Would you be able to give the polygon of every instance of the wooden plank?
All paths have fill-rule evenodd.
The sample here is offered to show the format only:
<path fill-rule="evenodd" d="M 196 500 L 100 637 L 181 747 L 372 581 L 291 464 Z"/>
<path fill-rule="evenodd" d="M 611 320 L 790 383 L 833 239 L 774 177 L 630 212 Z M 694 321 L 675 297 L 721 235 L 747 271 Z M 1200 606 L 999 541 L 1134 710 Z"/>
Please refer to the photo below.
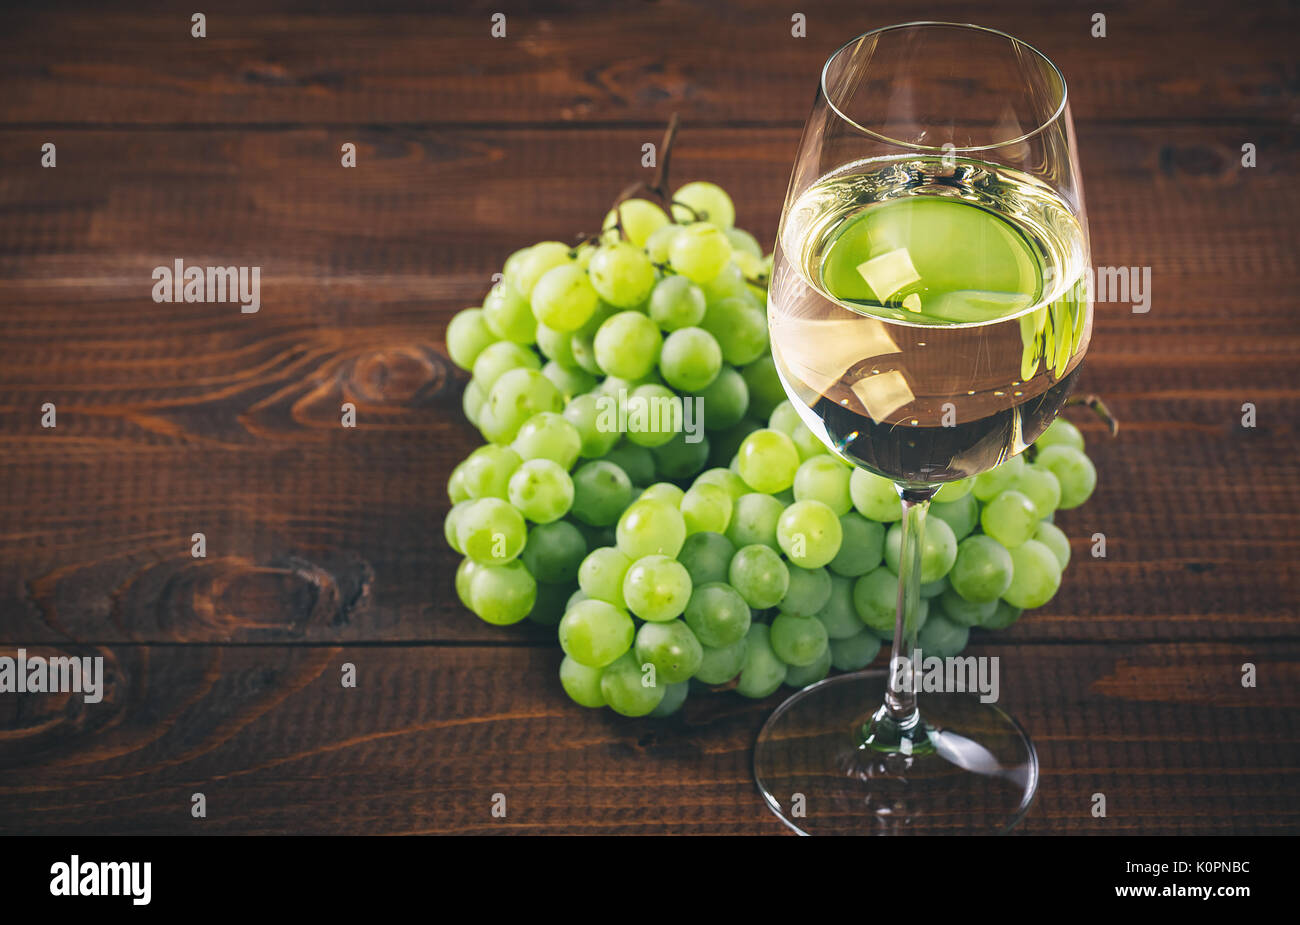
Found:
<path fill-rule="evenodd" d="M 38 694 L 9 698 L 0 722 L 0 834 L 242 833 L 779 833 L 784 828 L 762 805 L 749 776 L 752 738 L 780 695 L 755 703 L 729 692 L 693 695 L 680 715 L 666 721 L 631 720 L 571 705 L 558 687 L 556 651 L 438 647 L 125 647 L 106 649 L 114 681 L 101 705 Z M 1043 770 L 1039 795 L 1021 830 L 1027 834 L 1279 834 L 1300 832 L 1300 805 L 1293 782 L 1300 769 L 1300 648 L 1294 643 L 1262 647 L 1215 644 L 977 647 L 971 653 L 1001 655 L 1002 705 L 1021 720 L 1037 743 Z M 1258 664 L 1259 687 L 1242 688 L 1239 668 L 1245 660 Z M 207 797 L 207 819 L 190 817 L 191 796 L 198 791 Z M 340 687 L 344 662 L 357 666 L 358 687 Z M 506 819 L 489 814 L 494 793 L 506 794 Z M 1092 817 L 1093 793 L 1107 796 L 1107 818 Z"/>
<path fill-rule="evenodd" d="M 804 5 L 807 38 L 791 37 L 791 9 L 745 0 L 667 0 L 611 7 L 603 2 L 428 5 L 414 0 L 371 4 L 315 3 L 292 9 L 244 0 L 208 12 L 207 38 L 190 38 L 190 13 L 165 7 L 127 12 L 79 3 L 43 4 L 40 10 L 7 11 L 0 35 L 0 119 L 12 124 L 447 124 L 661 122 L 675 109 L 694 121 L 798 124 L 806 116 L 825 57 L 854 34 L 907 18 L 903 11 L 869 10 L 846 0 Z M 925 8 L 930 18 L 999 27 L 1041 47 L 1066 73 L 1077 118 L 1111 120 L 1246 118 L 1281 124 L 1295 117 L 1294 7 L 1280 0 L 1252 4 L 1149 2 L 1109 10 L 1105 38 L 1092 36 L 1094 6 L 1080 2 L 1043 4 L 1027 0 L 989 0 L 974 11 L 967 0 L 939 0 Z M 492 39 L 490 16 L 499 10 L 507 13 L 507 38 Z"/>
<path fill-rule="evenodd" d="M 361 168 L 344 171 L 334 159 L 336 137 L 326 132 L 77 132 L 52 171 L 28 163 L 40 132 L 0 132 L 0 440 L 7 476 L 0 485 L 0 605 L 13 641 L 550 641 L 550 631 L 485 627 L 457 607 L 450 583 L 454 559 L 441 540 L 445 476 L 478 440 L 458 412 L 462 380 L 442 356 L 441 331 L 452 312 L 477 300 L 505 255 L 516 246 L 589 228 L 619 187 L 636 174 L 636 131 L 361 132 Z M 1125 425 L 1117 442 L 1089 430 L 1101 480 L 1096 498 L 1060 521 L 1076 540 L 1075 561 L 1059 600 L 1009 632 L 1013 639 L 1226 639 L 1283 635 L 1296 628 L 1297 421 L 1300 401 L 1292 369 L 1300 337 L 1294 307 L 1296 196 L 1288 169 L 1294 150 L 1243 171 L 1228 156 L 1243 127 L 1162 129 L 1118 127 L 1083 136 L 1096 262 L 1152 265 L 1154 294 L 1150 314 L 1102 304 L 1082 387 L 1103 393 Z M 686 130 L 676 158 L 680 178 L 714 177 L 737 193 L 742 223 L 772 237 L 795 133 L 787 129 Z M 154 304 L 150 270 L 179 256 L 190 264 L 263 265 L 263 309 L 243 316 L 234 305 Z M 39 407 L 50 400 L 60 409 L 56 431 L 39 427 Z M 359 430 L 337 426 L 343 401 L 359 405 Z M 189 558 L 190 535 L 208 534 L 209 560 Z M 1108 559 L 1092 560 L 1087 537 L 1107 534 Z M 1258 404 L 1259 427 L 1240 428 L 1241 404 Z M 1241 271 L 1251 275 L 1250 310 L 1239 307 Z M 1218 166 L 1193 176 L 1177 165 L 1189 160 Z"/>

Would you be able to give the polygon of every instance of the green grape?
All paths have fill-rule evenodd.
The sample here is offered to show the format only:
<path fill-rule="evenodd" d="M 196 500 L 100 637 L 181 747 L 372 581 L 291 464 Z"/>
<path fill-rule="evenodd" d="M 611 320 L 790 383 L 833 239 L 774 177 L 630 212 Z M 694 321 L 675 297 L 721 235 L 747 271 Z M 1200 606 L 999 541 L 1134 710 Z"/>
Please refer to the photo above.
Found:
<path fill-rule="evenodd" d="M 581 601 L 589 599 L 585 592 L 580 588 L 573 592 L 568 599 L 565 609 L 566 611 Z"/>
<path fill-rule="evenodd" d="M 856 612 L 853 597 L 854 581 L 837 575 L 830 574 L 830 592 L 827 602 L 816 615 L 826 628 L 830 639 L 843 639 L 863 631 L 863 625 Z"/>
<path fill-rule="evenodd" d="M 590 599 L 603 601 L 622 609 L 627 606 L 623 593 L 623 585 L 626 574 L 632 564 L 630 559 L 613 547 L 600 547 L 592 550 L 584 559 L 579 567 L 578 578 L 580 589 Z"/>
<path fill-rule="evenodd" d="M 473 607 L 471 592 L 473 575 L 479 567 L 472 559 L 463 558 L 459 565 L 455 574 L 454 584 L 457 595 L 463 606 L 472 611 Z"/>
<path fill-rule="evenodd" d="M 571 509 L 575 518 L 583 523 L 593 526 L 605 526 L 615 523 L 632 499 L 632 485 L 626 474 L 616 465 L 603 461 L 591 461 L 578 468 L 572 476 L 575 493 Z"/>
<path fill-rule="evenodd" d="M 712 582 L 695 588 L 685 609 L 684 619 L 701 643 L 708 647 L 725 648 L 744 638 L 751 624 L 751 611 L 743 597 L 726 582 Z"/>
<path fill-rule="evenodd" d="M 1028 497 L 1034 505 L 1036 517 L 1041 520 L 1052 515 L 1061 501 L 1061 486 L 1055 475 L 1048 469 L 1032 464 L 1027 464 L 1010 482 L 1006 490 L 1018 491 Z"/>
<path fill-rule="evenodd" d="M 1010 550 L 1014 572 L 1011 583 L 1002 598 L 1013 606 L 1022 609 L 1039 607 L 1048 602 L 1059 588 L 1062 572 L 1060 563 L 1050 548 L 1037 540 L 1029 539 Z"/>
<path fill-rule="evenodd" d="M 789 575 L 789 584 L 785 595 L 777 606 L 782 612 L 798 616 L 813 616 L 821 612 L 829 603 L 832 592 L 832 582 L 830 573 L 824 568 L 805 568 L 792 564 L 788 569 Z"/>
<path fill-rule="evenodd" d="M 622 468 L 634 485 L 646 485 L 654 481 L 655 466 L 653 456 L 649 450 L 624 440 L 606 454 L 604 459 Z"/>
<path fill-rule="evenodd" d="M 854 468 L 850 478 L 850 494 L 854 506 L 860 514 L 871 520 L 884 523 L 889 523 L 901 520 L 902 514 L 901 500 L 894 482 L 861 468 Z"/>
<path fill-rule="evenodd" d="M 932 615 L 918 633 L 918 648 L 927 656 L 935 656 L 943 658 L 956 656 L 966 647 L 969 637 L 969 627 L 951 620 L 942 614 L 937 613 Z"/>
<path fill-rule="evenodd" d="M 490 331 L 498 338 L 523 345 L 530 345 L 536 342 L 537 321 L 528 302 L 507 284 L 501 282 L 492 287 L 484 301 L 483 308 L 483 319 Z"/>
<path fill-rule="evenodd" d="M 651 500 L 663 502 L 671 506 L 680 508 L 681 503 L 685 496 L 685 492 L 680 487 L 669 482 L 656 482 L 645 489 L 637 500 Z"/>
<path fill-rule="evenodd" d="M 669 442 L 681 431 L 684 420 L 682 399 L 665 386 L 652 384 L 638 386 L 626 400 L 628 439 L 634 443 L 653 449 Z"/>
<path fill-rule="evenodd" d="M 806 666 L 788 665 L 784 682 L 788 686 L 795 688 L 802 688 L 822 680 L 828 676 L 832 663 L 832 655 L 830 645 L 823 647 L 822 653 L 817 660 Z"/>
<path fill-rule="evenodd" d="M 602 299 L 617 308 L 630 309 L 638 306 L 648 298 L 655 283 L 655 270 L 648 256 L 639 246 L 624 242 L 600 246 L 592 258 L 587 269 L 591 284 Z"/>
<path fill-rule="evenodd" d="M 521 294 L 525 291 L 520 289 L 516 282 L 520 265 L 531 249 L 529 246 L 514 251 L 505 261 L 502 274 L 503 280 Z"/>
<path fill-rule="evenodd" d="M 536 332 L 538 349 L 549 360 L 569 369 L 578 369 L 578 364 L 573 354 L 571 345 L 572 333 L 556 330 L 543 323 L 538 323 Z"/>
<path fill-rule="evenodd" d="M 535 602 L 526 618 L 540 626 L 556 627 L 568 609 L 569 584 L 550 584 L 537 581 Z"/>
<path fill-rule="evenodd" d="M 700 327 L 712 335 L 719 345 L 722 357 L 728 364 L 742 366 L 759 359 L 768 348 L 768 335 L 766 317 L 748 298 L 742 299 L 732 297 L 710 304 Z"/>
<path fill-rule="evenodd" d="M 742 271 L 736 263 L 728 262 L 712 279 L 700 284 L 707 303 L 711 305 L 728 298 L 738 298 L 758 308 L 750 293 Z"/>
<path fill-rule="evenodd" d="M 739 475 L 754 491 L 773 494 L 791 487 L 800 462 L 796 449 L 788 436 L 772 429 L 760 429 L 747 436 L 742 443 L 738 452 Z"/>
<path fill-rule="evenodd" d="M 748 638 L 743 638 L 729 646 L 718 648 L 703 645 L 701 662 L 695 674 L 695 678 L 704 684 L 719 685 L 729 682 L 739 674 L 743 667 L 748 646 Z"/>
<path fill-rule="evenodd" d="M 734 502 L 744 495 L 750 493 L 750 489 L 738 475 L 729 469 L 718 467 L 706 471 L 697 476 L 694 485 L 715 485 L 724 489 Z"/>
<path fill-rule="evenodd" d="M 532 246 L 520 258 L 510 279 L 511 286 L 519 293 L 532 301 L 532 292 L 537 283 L 546 272 L 555 267 L 570 263 L 573 258 L 570 248 L 561 242 L 547 241 Z"/>
<path fill-rule="evenodd" d="M 1015 623 L 1021 615 L 1022 610 L 1009 604 L 1004 600 L 999 600 L 993 614 L 987 618 L 979 622 L 979 626 L 986 629 L 1004 629 Z"/>
<path fill-rule="evenodd" d="M 959 541 L 969 535 L 979 521 L 980 506 L 973 494 L 967 493 L 957 500 L 949 502 L 931 502 L 927 517 L 936 517 L 946 522 L 953 531 L 955 538 Z"/>
<path fill-rule="evenodd" d="M 788 399 L 773 409 L 768 421 L 768 428 L 780 431 L 788 436 L 792 434 L 800 419 L 797 411 Z"/>
<path fill-rule="evenodd" d="M 607 705 L 601 690 L 601 677 L 603 673 L 601 668 L 587 666 L 566 655 L 561 664 L 559 674 L 562 686 L 571 699 L 582 707 L 597 708 Z"/>
<path fill-rule="evenodd" d="M 602 457 L 611 451 L 620 438 L 620 434 L 616 426 L 609 426 L 608 416 L 598 396 L 589 393 L 572 398 L 564 409 L 563 415 L 578 431 L 580 438 L 580 448 L 579 455 L 584 458 L 593 459 Z"/>
<path fill-rule="evenodd" d="M 680 432 L 661 445 L 655 446 L 651 451 L 655 464 L 657 476 L 663 479 L 689 480 L 702 470 L 708 461 L 709 441 L 700 434 L 694 434 L 696 440 L 690 440 L 685 432 Z"/>
<path fill-rule="evenodd" d="M 655 366 L 660 354 L 662 339 L 657 325 L 645 315 L 636 311 L 623 311 L 608 318 L 596 333 L 594 344 L 596 360 L 603 372 L 609 375 L 635 380 L 646 376 Z"/>
<path fill-rule="evenodd" d="M 564 520 L 535 526 L 530 532 L 519 558 L 539 582 L 554 584 L 572 585 L 577 580 L 579 568 L 588 553 L 588 546 L 581 532 L 572 524 Z"/>
<path fill-rule="evenodd" d="M 687 327 L 674 331 L 664 339 L 659 359 L 659 369 L 666 383 L 679 391 L 688 392 L 700 392 L 716 379 L 722 368 L 722 353 L 717 341 L 708 331 L 698 327 Z"/>
<path fill-rule="evenodd" d="M 459 519 L 473 502 L 469 499 L 461 502 L 454 504 L 448 512 L 444 520 L 444 536 L 449 546 L 456 552 L 463 555 L 463 550 L 460 546 L 457 534 L 457 524 Z"/>
<path fill-rule="evenodd" d="M 533 459 L 523 463 L 511 477 L 508 492 L 509 501 L 529 520 L 539 524 L 548 524 L 564 516 L 571 508 L 574 498 L 574 486 L 569 473 L 561 466 L 553 461 L 545 459 Z"/>
<path fill-rule="evenodd" d="M 869 629 L 862 629 L 854 635 L 844 638 L 830 640 L 829 645 L 832 665 L 839 671 L 858 671 L 870 664 L 877 656 L 882 645 L 882 639 Z"/>
<path fill-rule="evenodd" d="M 1073 423 L 1066 419 L 1058 417 L 1052 423 L 1038 438 L 1034 445 L 1041 451 L 1050 446 L 1061 445 L 1071 447 L 1081 452 L 1085 452 L 1085 442 L 1082 433 Z"/>
<path fill-rule="evenodd" d="M 558 413 L 564 409 L 564 400 L 558 389 L 536 369 L 515 369 L 503 373 L 495 382 L 488 394 L 487 405 L 497 423 L 508 435 L 506 442 L 513 440 L 521 426 L 536 413 L 548 411 Z"/>
<path fill-rule="evenodd" d="M 842 529 L 837 515 L 830 507 L 820 501 L 812 500 L 801 500 L 789 505 L 778 520 L 777 531 L 778 544 L 793 564 L 806 568 L 819 568 L 828 564 L 839 551 L 842 539 Z"/>
<path fill-rule="evenodd" d="M 710 431 L 725 430 L 736 426 L 744 416 L 749 403 L 748 387 L 740 373 L 730 366 L 724 364 L 711 384 L 700 392 L 700 405 L 705 429 Z"/>
<path fill-rule="evenodd" d="M 826 446 L 801 420 L 794 428 L 790 435 L 801 460 L 805 461 L 813 458 L 830 455 Z"/>
<path fill-rule="evenodd" d="M 479 410 L 476 422 L 478 428 L 485 441 L 491 444 L 500 445 L 508 444 L 513 437 L 513 433 L 505 426 L 497 422 L 489 404 L 485 401 Z"/>
<path fill-rule="evenodd" d="M 717 533 L 705 532 L 688 535 L 677 558 L 687 570 L 694 587 L 726 581 L 731 560 L 735 552 L 735 546 L 724 536 Z"/>
<path fill-rule="evenodd" d="M 668 248 L 668 259 L 672 269 L 698 284 L 708 282 L 720 272 L 730 260 L 732 248 L 724 233 L 717 226 L 701 222 L 687 226 L 672 238 Z"/>
<path fill-rule="evenodd" d="M 735 252 L 748 254 L 761 260 L 763 256 L 761 246 L 752 234 L 742 229 L 733 227 L 726 227 L 724 231 Z"/>
<path fill-rule="evenodd" d="M 508 341 L 498 341 L 484 347 L 474 361 L 472 372 L 473 377 L 488 394 L 500 376 L 508 371 L 520 368 L 536 370 L 540 369 L 541 363 L 537 354 L 530 349 Z"/>
<path fill-rule="evenodd" d="M 1011 582 L 1013 569 L 1011 555 L 1003 545 L 991 536 L 975 535 L 962 540 L 958 546 L 956 559 L 949 575 L 951 586 L 959 595 L 969 601 L 979 603 L 996 601 L 1008 588 Z"/>
<path fill-rule="evenodd" d="M 464 390 L 462 398 L 462 410 L 468 420 L 477 427 L 479 419 L 479 413 L 486 401 L 487 396 L 477 381 L 471 378 Z"/>
<path fill-rule="evenodd" d="M 919 589 L 919 593 L 922 598 L 934 598 L 939 596 L 950 586 L 948 578 L 945 577 L 933 582 L 922 584 Z"/>
<path fill-rule="evenodd" d="M 954 589 L 950 587 L 940 595 L 939 600 L 940 607 L 946 616 L 953 622 L 966 626 L 983 625 L 983 621 L 992 616 L 997 607 L 998 600 L 980 603 L 973 603 L 966 600 Z"/>
<path fill-rule="evenodd" d="M 789 585 L 789 572 L 786 564 L 775 550 L 768 546 L 754 544 L 739 549 L 733 557 L 728 570 L 728 581 L 737 590 L 750 606 L 756 609 L 763 609 L 776 606 L 787 593 Z"/>
<path fill-rule="evenodd" d="M 557 332 L 571 333 L 581 328 L 591 317 L 596 310 L 599 298 L 587 272 L 576 263 L 570 262 L 551 268 L 540 278 L 532 291 L 531 302 L 531 311 L 536 321 Z"/>
<path fill-rule="evenodd" d="M 768 274 L 762 256 L 757 256 L 739 248 L 729 233 L 728 237 L 733 246 L 732 260 L 740 269 L 745 277 L 751 281 L 758 280 Z M 757 289 L 759 284 L 754 282 L 749 282 L 752 291 Z"/>
<path fill-rule="evenodd" d="M 586 666 L 598 668 L 608 665 L 631 649 L 635 633 L 634 623 L 627 613 L 613 604 L 601 600 L 589 599 L 578 603 L 566 613 L 560 622 L 558 632 L 560 645 L 566 654 Z"/>
<path fill-rule="evenodd" d="M 521 561 L 514 560 L 503 564 L 485 565 L 480 563 L 473 572 L 470 581 L 469 595 L 474 604 L 473 610 L 483 621 L 496 625 L 509 625 L 523 620 L 533 608 L 537 595 L 537 584 Z"/>
<path fill-rule="evenodd" d="M 671 210 L 674 221 L 684 224 L 696 222 L 709 222 L 721 229 L 731 229 L 735 221 L 735 210 L 731 198 L 721 187 L 707 181 L 693 181 L 682 186 L 673 194 Z"/>
<path fill-rule="evenodd" d="M 880 523 L 867 519 L 855 511 L 850 511 L 839 518 L 843 537 L 839 550 L 827 566 L 834 573 L 849 578 L 861 576 L 874 569 L 882 562 L 886 528 Z"/>
<path fill-rule="evenodd" d="M 957 555 L 957 542 L 951 529 L 943 519 L 926 519 L 921 554 L 921 583 L 928 583 L 936 581 L 948 574 L 954 563 Z M 902 528 L 901 522 L 890 527 L 886 535 L 884 554 L 887 567 L 898 575 Z"/>
<path fill-rule="evenodd" d="M 813 456 L 802 463 L 796 472 L 793 484 L 793 493 L 796 500 L 814 500 L 822 502 L 832 509 L 837 516 L 847 515 L 853 508 L 850 490 L 851 470 L 840 460 L 827 454 Z"/>
<path fill-rule="evenodd" d="M 749 413 L 758 417 L 766 418 L 781 401 L 786 399 L 786 394 L 771 356 L 769 352 L 741 370 L 742 375 L 749 389 L 750 401 Z"/>
<path fill-rule="evenodd" d="M 676 237 L 684 230 L 684 226 L 673 223 L 661 227 L 652 232 L 646 241 L 644 246 L 648 256 L 653 264 L 664 265 L 668 263 L 671 246 Z"/>
<path fill-rule="evenodd" d="M 485 497 L 477 500 L 458 518 L 457 537 L 461 550 L 468 556 L 481 564 L 503 564 L 515 558 L 522 550 L 526 540 L 527 529 L 523 516 L 512 506 L 499 498 Z"/>
<path fill-rule="evenodd" d="M 471 370 L 478 356 L 486 347 L 500 339 L 488 328 L 482 308 L 467 308 L 457 313 L 448 324 L 445 337 L 449 356 L 456 365 L 465 370 Z"/>
<path fill-rule="evenodd" d="M 676 684 L 686 681 L 698 670 L 703 658 L 702 644 L 683 620 L 675 619 L 667 622 L 644 623 L 637 632 L 634 653 L 639 663 L 653 665 L 655 672 L 655 683 L 660 686 Z"/>
<path fill-rule="evenodd" d="M 622 594 L 629 610 L 641 619 L 653 622 L 662 622 L 674 619 L 683 613 L 691 597 L 692 583 L 685 567 L 671 557 L 655 554 L 636 559 L 629 567 L 623 581 Z"/>
<path fill-rule="evenodd" d="M 731 496 L 727 490 L 716 485 L 704 484 L 696 484 L 686 492 L 680 504 L 680 510 L 685 522 L 688 535 L 703 532 L 724 533 L 728 525 L 734 504 Z"/>
<path fill-rule="evenodd" d="M 1095 490 L 1097 479 L 1096 469 L 1092 462 L 1080 449 L 1062 444 L 1043 447 L 1038 454 L 1034 465 L 1048 470 L 1056 476 L 1060 489 L 1059 509 L 1072 509 L 1084 503 Z"/>
<path fill-rule="evenodd" d="M 784 681 L 787 667 L 773 651 L 770 640 L 770 627 L 761 623 L 756 623 L 751 626 L 746 638 L 747 644 L 736 691 L 743 696 L 754 699 L 761 699 L 776 691 Z"/>
<path fill-rule="evenodd" d="M 677 712 L 684 704 L 689 694 L 691 685 L 688 680 L 679 683 L 667 685 L 662 700 L 648 716 L 654 718 L 661 718 L 669 716 Z"/>
<path fill-rule="evenodd" d="M 948 503 L 954 502 L 970 494 L 974 486 L 974 478 L 965 478 L 946 483 L 940 486 L 933 498 L 933 502 Z"/>
<path fill-rule="evenodd" d="M 829 641 L 826 629 L 822 623 L 814 617 L 781 613 L 772 621 L 769 640 L 775 655 L 788 665 L 806 666 L 820 658 Z"/>
<path fill-rule="evenodd" d="M 505 499 L 508 494 L 509 479 L 522 462 L 520 456 L 510 447 L 487 445 L 478 448 L 458 466 L 461 476 L 461 483 L 467 496 L 474 499 L 489 497 Z"/>
<path fill-rule="evenodd" d="M 603 376 L 604 374 L 596 360 L 594 343 L 596 334 L 604 321 L 618 313 L 618 309 L 601 301 L 586 324 L 571 335 L 569 348 L 574 360 L 582 370 L 594 376 Z"/>
<path fill-rule="evenodd" d="M 454 505 L 466 500 L 471 500 L 471 496 L 465 482 L 465 464 L 464 460 L 453 469 L 449 477 L 447 489 L 449 499 Z"/>
<path fill-rule="evenodd" d="M 882 566 L 870 572 L 856 581 L 853 588 L 853 603 L 859 619 L 874 632 L 883 637 L 892 637 L 897 618 L 898 578 L 886 567 Z"/>
<path fill-rule="evenodd" d="M 726 536 L 736 548 L 758 544 L 778 549 L 777 525 L 784 508 L 780 501 L 770 495 L 752 492 L 741 496 L 736 502 Z"/>
<path fill-rule="evenodd" d="M 633 198 L 624 201 L 608 212 L 602 225 L 602 243 L 613 243 L 620 239 L 616 225 L 621 225 L 626 238 L 636 247 L 643 247 L 652 233 L 669 223 L 669 217 L 658 205 L 645 199 Z"/>
<path fill-rule="evenodd" d="M 1071 556 L 1071 549 L 1068 537 L 1060 528 L 1051 523 L 1044 521 L 1039 523 L 1032 538 L 1042 543 L 1050 549 L 1056 557 L 1063 571 L 1067 566 Z"/>
<path fill-rule="evenodd" d="M 762 428 L 763 424 L 748 418 L 743 418 L 739 423 L 723 431 L 715 432 L 711 443 L 710 466 L 729 469 L 734 473 L 735 469 L 731 464 L 734 460 L 742 442 L 750 433 Z"/>
<path fill-rule="evenodd" d="M 567 471 L 575 464 L 582 446 L 582 439 L 576 427 L 561 414 L 547 411 L 533 415 L 520 428 L 510 448 L 523 460 L 545 459 L 554 462 Z"/>
<path fill-rule="evenodd" d="M 988 501 L 981 512 L 980 522 L 984 532 L 1009 549 L 1016 547 L 1030 538 L 1036 528 L 1038 521 L 1035 505 L 1024 493 L 1007 489 Z"/>
<path fill-rule="evenodd" d="M 577 396 L 590 391 L 597 385 L 594 375 L 583 369 L 566 367 L 555 361 L 545 363 L 541 371 L 544 376 L 552 382 L 561 393 L 567 402 Z"/>
<path fill-rule="evenodd" d="M 648 316 L 665 331 L 674 331 L 685 328 L 698 326 L 706 314 L 706 300 L 703 291 L 684 276 L 673 275 L 665 277 L 656 284 L 651 295 Z"/>
<path fill-rule="evenodd" d="M 605 668 L 601 678 L 601 692 L 610 708 L 621 715 L 631 717 L 645 716 L 651 714 L 665 698 L 667 685 L 646 683 L 641 664 L 631 652 L 625 654 Z"/>
<path fill-rule="evenodd" d="M 634 560 L 653 555 L 660 555 L 676 558 L 686 538 L 686 526 L 682 513 L 670 503 L 654 500 L 638 500 L 627 507 L 618 520 L 616 532 L 618 549 Z"/>
<path fill-rule="evenodd" d="M 973 488 L 973 493 L 978 500 L 984 502 L 989 501 L 1008 487 L 1010 483 L 1023 469 L 1026 464 L 1023 456 L 1015 456 L 1008 459 L 998 466 L 976 476 Z"/>

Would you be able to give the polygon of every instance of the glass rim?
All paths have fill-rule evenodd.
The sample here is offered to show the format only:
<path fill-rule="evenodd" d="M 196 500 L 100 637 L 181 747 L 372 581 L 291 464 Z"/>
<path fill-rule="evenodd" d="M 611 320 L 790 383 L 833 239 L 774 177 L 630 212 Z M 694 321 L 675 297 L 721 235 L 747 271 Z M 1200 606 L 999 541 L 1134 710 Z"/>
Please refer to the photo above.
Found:
<path fill-rule="evenodd" d="M 829 55 L 821 71 L 820 88 L 828 106 L 844 121 L 859 131 L 885 143 L 912 150 L 939 153 L 962 153 L 986 151 L 1021 143 L 1042 133 L 1058 120 L 1067 107 L 1068 87 L 1064 76 L 1057 65 L 1045 54 L 1032 44 L 1000 30 L 969 23 L 938 21 L 915 21 L 886 26 L 867 31 L 848 40 Z M 845 114 L 832 98 L 827 88 L 827 74 L 833 62 L 849 47 L 869 37 L 901 29 L 936 26 L 977 31 L 1002 37 L 1017 45 L 1027 49 L 1048 66 L 1060 82 L 1061 91 L 1059 103 L 1051 115 L 1030 131 L 1013 138 L 992 144 L 960 147 L 923 145 L 892 138 L 881 133 L 865 127 Z"/>

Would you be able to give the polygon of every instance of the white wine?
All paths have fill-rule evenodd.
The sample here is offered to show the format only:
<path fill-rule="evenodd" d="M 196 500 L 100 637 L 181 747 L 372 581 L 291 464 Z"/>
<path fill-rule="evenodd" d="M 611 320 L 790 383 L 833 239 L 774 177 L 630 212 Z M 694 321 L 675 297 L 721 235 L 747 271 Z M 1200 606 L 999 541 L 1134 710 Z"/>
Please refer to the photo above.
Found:
<path fill-rule="evenodd" d="M 842 457 L 888 478 L 917 485 L 950 481 L 985 471 L 1029 446 L 1052 421 L 1069 394 L 1091 335 L 1091 311 L 1083 277 L 1089 251 L 1079 218 L 1049 187 L 1027 175 L 988 163 L 949 157 L 912 157 L 859 161 L 843 167 L 809 187 L 787 211 L 778 238 L 768 304 L 774 362 L 794 405 L 813 431 Z"/>

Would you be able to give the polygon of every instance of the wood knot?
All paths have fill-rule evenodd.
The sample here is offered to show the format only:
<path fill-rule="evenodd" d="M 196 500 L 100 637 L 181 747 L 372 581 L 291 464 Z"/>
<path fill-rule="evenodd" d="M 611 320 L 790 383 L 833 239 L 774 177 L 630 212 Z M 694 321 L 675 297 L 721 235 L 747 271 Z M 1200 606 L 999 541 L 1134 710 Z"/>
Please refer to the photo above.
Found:
<path fill-rule="evenodd" d="M 0 645 L 0 768 L 39 762 L 51 749 L 67 750 L 115 720 L 127 704 L 129 689 L 126 674 L 113 652 L 102 648 L 70 645 L 60 646 L 44 644 L 26 646 Z"/>
<path fill-rule="evenodd" d="M 341 377 L 345 391 L 370 404 L 418 405 L 433 397 L 451 381 L 452 373 L 445 358 L 435 351 L 418 345 L 403 345 L 373 351 L 353 358 L 342 366 Z"/>

